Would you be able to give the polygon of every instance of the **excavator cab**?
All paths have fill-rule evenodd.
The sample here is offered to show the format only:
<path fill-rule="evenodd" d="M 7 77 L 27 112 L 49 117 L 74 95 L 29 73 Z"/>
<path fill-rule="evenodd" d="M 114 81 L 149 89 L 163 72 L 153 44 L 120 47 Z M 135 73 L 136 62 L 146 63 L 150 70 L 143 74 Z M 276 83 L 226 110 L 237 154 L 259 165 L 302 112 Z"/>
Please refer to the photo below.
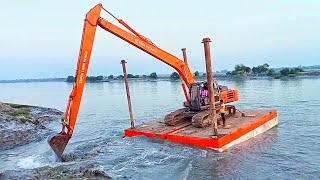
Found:
<path fill-rule="evenodd" d="M 192 84 L 191 84 L 189 92 L 190 102 L 190 106 L 188 102 L 184 102 L 184 107 L 188 107 L 191 111 L 197 112 L 208 109 L 209 107 L 209 98 L 208 96 L 204 97 L 201 96 L 201 92 L 205 89 L 207 89 L 207 82 L 197 82 Z M 216 82 L 212 84 L 214 84 L 215 97 L 215 101 L 218 102 L 220 101 L 220 89 L 222 88 L 218 88 L 222 86 L 218 86 Z M 225 85 L 224 87 L 226 87 Z"/>

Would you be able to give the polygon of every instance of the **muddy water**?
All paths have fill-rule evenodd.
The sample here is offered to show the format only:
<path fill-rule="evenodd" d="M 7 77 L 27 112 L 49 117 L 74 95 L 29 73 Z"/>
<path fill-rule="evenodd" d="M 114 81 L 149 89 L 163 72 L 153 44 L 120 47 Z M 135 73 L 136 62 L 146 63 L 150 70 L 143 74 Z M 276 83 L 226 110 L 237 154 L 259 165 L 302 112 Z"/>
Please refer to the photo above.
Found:
<path fill-rule="evenodd" d="M 239 90 L 240 100 L 236 105 L 241 108 L 274 108 L 279 110 L 279 126 L 255 138 L 234 147 L 227 152 L 217 153 L 212 150 L 183 145 L 157 139 L 149 139 L 141 137 L 133 138 L 123 138 L 123 129 L 130 127 L 128 115 L 124 86 L 122 82 L 94 84 L 87 83 L 74 135 L 65 152 L 71 160 L 63 163 L 55 161 L 55 157 L 45 140 L 9 150 L 0 152 L 0 171 L 7 172 L 14 170 L 22 172 L 27 169 L 32 169 L 46 166 L 55 167 L 63 166 L 70 167 L 76 167 L 93 166 L 116 179 L 128 178 L 137 179 L 257 179 L 320 179 L 320 120 L 319 116 L 320 108 L 320 78 L 294 78 L 293 79 L 281 80 L 256 79 L 250 80 L 219 80 L 220 83 Z M 160 81 L 156 82 L 135 82 L 130 84 L 133 107 L 136 124 L 160 117 L 174 109 L 179 108 L 184 98 L 178 82 Z M 63 82 L 55 83 L 22 83 L 0 84 L 0 101 L 43 106 L 64 110 L 72 85 Z M 56 121 L 50 126 L 58 132 L 61 126 Z"/>

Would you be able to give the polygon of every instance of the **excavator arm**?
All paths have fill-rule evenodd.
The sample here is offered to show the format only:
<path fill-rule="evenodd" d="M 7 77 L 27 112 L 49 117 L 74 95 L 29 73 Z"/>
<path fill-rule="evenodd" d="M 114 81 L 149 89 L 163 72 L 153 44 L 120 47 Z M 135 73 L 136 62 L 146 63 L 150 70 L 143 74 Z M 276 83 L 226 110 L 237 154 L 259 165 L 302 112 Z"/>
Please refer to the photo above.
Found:
<path fill-rule="evenodd" d="M 102 6 L 102 4 L 98 4 L 87 13 L 84 23 L 82 38 L 78 60 L 74 85 L 68 101 L 62 124 L 62 131 L 58 134 L 48 139 L 50 145 L 57 155 L 60 158 L 68 142 L 72 136 L 78 113 L 86 79 L 93 44 L 97 26 L 98 26 L 136 47 L 170 66 L 176 70 L 188 88 L 194 83 L 194 79 L 188 66 L 185 62 L 165 51 L 157 47 L 149 40 L 135 31 L 122 20 L 116 18 L 120 24 L 127 28 L 130 32 L 126 31 L 104 19 L 99 16 L 102 9 L 105 10 Z M 188 99 L 184 85 L 182 86 L 188 102 Z"/>

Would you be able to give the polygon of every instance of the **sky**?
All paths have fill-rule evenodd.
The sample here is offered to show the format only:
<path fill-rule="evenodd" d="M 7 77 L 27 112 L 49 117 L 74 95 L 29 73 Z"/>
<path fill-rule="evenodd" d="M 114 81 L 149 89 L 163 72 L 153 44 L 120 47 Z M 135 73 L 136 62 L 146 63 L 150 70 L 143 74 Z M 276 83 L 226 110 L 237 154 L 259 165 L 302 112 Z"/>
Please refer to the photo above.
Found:
<path fill-rule="evenodd" d="M 182 59 L 181 48 L 187 48 L 187 55 L 191 71 L 197 71 L 205 72 L 204 52 L 202 39 L 208 37 L 212 40 L 211 45 L 212 63 L 214 71 L 226 69 L 232 70 L 236 64 L 242 63 L 251 67 L 266 63 L 273 67 L 281 67 L 320 64 L 320 0 L 259 0 L 225 1 L 211 0 L 193 1 L 177 0 L 173 1 L 165 0 L 161 1 L 139 0 L 134 1 L 122 0 L 99 1 L 93 0 L 60 0 L 50 1 L 28 0 L 0 0 L 0 18 L 1 22 L 0 35 L 0 80 L 16 79 L 66 77 L 75 73 L 85 15 L 93 6 L 101 2 L 105 8 L 124 21 L 141 34 L 149 38 L 160 48 Z M 88 75 L 115 75 L 122 74 L 120 60 L 124 59 L 128 62 L 127 67 L 128 73 L 137 74 L 149 74 L 153 72 L 160 74 L 169 74 L 173 72 L 172 68 L 98 27 L 93 48 Z M 111 16 L 103 11 L 100 16 L 120 26 Z"/>

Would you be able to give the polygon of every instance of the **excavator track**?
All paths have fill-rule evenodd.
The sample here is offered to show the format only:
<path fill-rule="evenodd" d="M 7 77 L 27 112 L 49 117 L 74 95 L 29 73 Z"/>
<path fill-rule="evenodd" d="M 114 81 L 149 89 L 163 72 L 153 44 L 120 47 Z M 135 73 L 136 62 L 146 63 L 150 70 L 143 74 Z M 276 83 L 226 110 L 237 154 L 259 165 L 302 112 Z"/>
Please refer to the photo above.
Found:
<path fill-rule="evenodd" d="M 205 110 L 203 111 L 202 111 L 194 115 L 191 120 L 193 126 L 196 127 L 202 128 L 205 127 L 209 126 L 211 123 L 211 119 L 213 118 L 210 118 L 211 114 L 211 110 Z"/>
<path fill-rule="evenodd" d="M 184 121 L 185 121 L 186 117 L 188 117 L 186 112 L 188 111 L 188 108 L 181 108 L 183 109 L 179 109 L 166 115 L 164 119 L 165 124 L 169 126 L 174 126 Z"/>

